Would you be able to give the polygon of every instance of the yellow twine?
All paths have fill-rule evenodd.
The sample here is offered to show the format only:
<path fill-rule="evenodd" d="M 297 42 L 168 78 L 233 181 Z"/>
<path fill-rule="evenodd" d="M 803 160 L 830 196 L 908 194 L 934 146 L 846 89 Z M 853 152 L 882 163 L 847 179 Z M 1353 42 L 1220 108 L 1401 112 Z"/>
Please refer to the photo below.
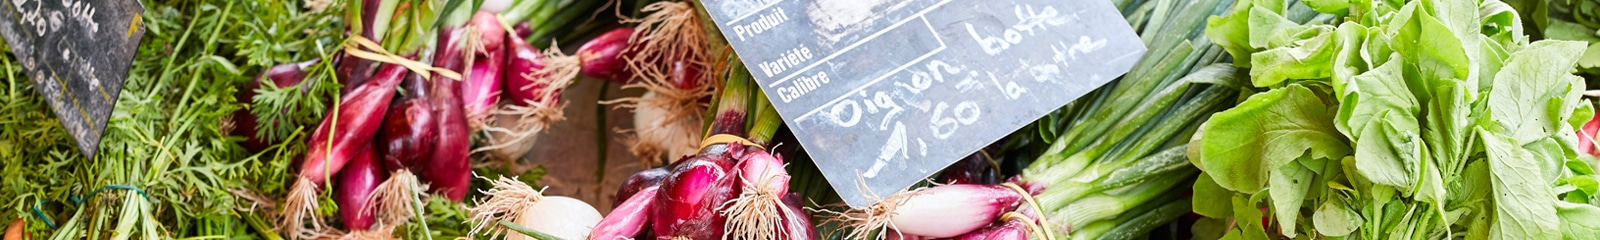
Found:
<path fill-rule="evenodd" d="M 1042 215 L 1043 211 L 1042 205 L 1039 205 L 1031 194 L 1031 193 L 1017 185 L 1018 184 L 1008 182 L 1003 184 L 1002 185 L 1018 192 L 1028 204 Z M 1041 215 L 1037 220 L 1040 224 L 1038 225 L 1046 226 L 1039 229 L 1043 234 L 1045 240 L 1054 240 L 1056 239 L 1054 235 L 1047 226 L 1052 226 L 1049 222 L 1047 217 Z"/>
<path fill-rule="evenodd" d="M 703 150 L 708 147 L 713 145 L 737 142 L 747 146 L 755 146 L 759 148 L 765 148 L 747 139 L 733 135 L 727 134 L 718 134 L 705 138 L 702 142 L 697 150 Z"/>
<path fill-rule="evenodd" d="M 1008 212 L 1002 215 L 1002 222 L 1007 222 L 1018 219 L 1022 220 L 1033 234 L 1035 234 L 1038 239 L 1045 240 L 1052 240 L 1054 235 L 1047 234 L 1048 230 L 1035 222 L 1035 219 L 1031 219 L 1024 215 L 1016 212 Z"/>
<path fill-rule="evenodd" d="M 378 44 L 370 40 L 360 36 L 352 36 L 344 45 L 345 53 L 354 57 L 392 64 L 398 64 L 412 71 L 420 74 L 426 79 L 432 80 L 430 73 L 438 74 L 447 78 L 458 80 L 462 79 L 462 75 L 451 70 L 447 69 L 434 67 L 426 63 L 409 59 L 386 51 Z M 372 49 L 371 51 L 363 50 L 362 48 Z"/>

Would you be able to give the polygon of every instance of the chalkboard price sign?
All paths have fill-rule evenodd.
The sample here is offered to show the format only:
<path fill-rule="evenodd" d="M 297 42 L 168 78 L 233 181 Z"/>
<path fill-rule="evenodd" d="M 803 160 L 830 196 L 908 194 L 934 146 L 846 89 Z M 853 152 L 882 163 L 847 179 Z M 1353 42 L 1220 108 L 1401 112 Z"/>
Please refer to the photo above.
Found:
<path fill-rule="evenodd" d="M 92 158 L 131 64 L 135 52 L 144 32 L 141 17 L 144 7 L 136 0 L 0 0 L 0 34 L 6 41 L 11 53 L 21 64 L 32 81 L 34 88 L 47 99 L 56 115 L 75 140 L 84 155 Z"/>
<path fill-rule="evenodd" d="M 1110 1 L 1006 0 L 704 0 L 706 9 L 768 96 L 832 186 L 853 206 L 865 206 L 910 186 L 967 155 L 1127 72 L 1145 51 L 1141 41 Z"/>

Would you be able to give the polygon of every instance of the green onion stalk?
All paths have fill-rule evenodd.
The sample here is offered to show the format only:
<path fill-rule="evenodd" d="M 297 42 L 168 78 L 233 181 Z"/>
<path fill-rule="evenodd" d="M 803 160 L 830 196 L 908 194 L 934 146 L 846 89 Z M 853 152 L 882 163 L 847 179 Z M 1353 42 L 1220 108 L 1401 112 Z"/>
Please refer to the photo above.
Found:
<path fill-rule="evenodd" d="M 1232 1 L 1216 0 L 1192 1 L 1117 1 L 1149 50 L 1126 75 L 1072 103 L 1038 123 L 1042 140 L 1050 145 L 1012 181 L 1032 191 L 1041 220 L 1040 224 L 1055 234 L 1076 239 L 1125 239 L 1136 238 L 1187 213 L 1188 199 L 1179 197 L 1199 172 L 1186 157 L 1186 142 L 1209 116 L 1235 104 L 1239 87 L 1247 84 L 1248 74 L 1233 67 L 1218 63 L 1227 60 L 1225 51 L 1209 41 L 1203 33 L 1207 17 L 1223 13 Z"/>
<path fill-rule="evenodd" d="M 1024 178 L 1047 180 L 1075 175 L 1077 170 L 1105 155 L 1118 141 L 1129 139 L 1130 129 L 1137 129 L 1141 124 L 1133 124 L 1136 120 L 1146 122 L 1160 114 L 1162 109 L 1145 109 L 1135 114 L 1126 114 L 1144 103 L 1145 97 L 1157 89 L 1172 85 L 1177 79 L 1186 75 L 1205 57 L 1216 56 L 1208 53 L 1195 54 L 1197 48 L 1203 52 L 1218 51 L 1193 30 L 1204 27 L 1204 17 L 1211 15 L 1220 3 L 1220 1 L 1203 1 L 1185 5 L 1196 9 L 1166 16 L 1178 20 L 1168 21 L 1162 18 L 1129 19 L 1130 23 L 1163 22 L 1176 26 L 1164 27 L 1147 27 L 1139 31 L 1140 35 L 1153 41 L 1146 44 L 1149 52 L 1123 77 L 1088 95 L 1076 102 L 1089 102 L 1094 104 L 1073 107 L 1083 110 L 1071 119 L 1060 121 L 1070 123 L 1072 127 L 1061 135 L 1050 139 L 1056 139 L 1046 152 L 1024 172 Z M 1160 94 L 1156 102 L 1167 101 L 1188 91 L 1171 91 L 1166 94 Z M 1174 1 L 1146 2 L 1149 6 L 1181 4 Z M 1103 135 L 1114 127 L 1121 129 L 1113 133 L 1123 136 L 1087 137 Z M 1161 28 L 1185 30 L 1151 32 Z M 1207 63 L 1215 61 L 1217 57 L 1212 57 Z M 1177 88 L 1189 88 L 1181 85 Z"/>
<path fill-rule="evenodd" d="M 1234 4 L 1230 1 L 1117 1 L 1150 51 L 1123 77 L 1064 108 L 1038 124 L 1041 136 L 1050 146 L 1023 171 L 1017 182 L 1032 190 L 1045 219 L 1055 223 L 1048 227 L 1077 239 L 1124 239 L 1140 237 L 1151 229 L 1186 213 L 1189 199 L 1176 197 L 1185 191 L 1199 172 L 1187 158 L 1189 140 L 1211 115 L 1236 104 L 1239 89 L 1249 85 L 1250 74 L 1227 64 L 1227 52 L 1209 40 L 1204 32 L 1208 17 L 1224 13 Z M 1302 22 L 1315 20 L 1316 13 L 1303 5 L 1288 6 L 1290 18 Z"/>
<path fill-rule="evenodd" d="M 515 0 L 509 8 L 497 15 L 503 26 L 507 32 L 516 33 L 516 36 L 527 39 L 530 44 L 538 48 L 546 48 L 557 42 L 576 39 L 571 36 L 557 35 L 564 32 L 586 32 L 579 30 L 581 21 L 593 14 L 604 6 L 605 1 L 540 0 Z"/>

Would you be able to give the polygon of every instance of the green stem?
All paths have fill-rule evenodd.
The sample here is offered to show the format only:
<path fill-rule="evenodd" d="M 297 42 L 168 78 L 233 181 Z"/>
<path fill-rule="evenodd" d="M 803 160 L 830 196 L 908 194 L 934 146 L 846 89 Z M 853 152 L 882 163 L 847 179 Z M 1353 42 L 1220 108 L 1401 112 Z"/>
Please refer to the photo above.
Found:
<path fill-rule="evenodd" d="M 373 23 L 365 23 L 373 27 L 367 31 L 371 31 L 373 35 L 372 41 L 381 43 L 388 32 L 389 26 L 395 14 L 394 13 L 399 4 L 400 0 L 382 0 L 379 4 Z"/>
<path fill-rule="evenodd" d="M 531 16 L 534 10 L 539 9 L 538 6 L 547 0 L 518 0 L 509 7 L 506 11 L 502 12 L 499 16 L 500 21 L 513 25 L 526 20 Z"/>
<path fill-rule="evenodd" d="M 1209 114 L 1225 105 L 1232 104 L 1232 99 L 1237 91 L 1226 87 L 1210 87 L 1199 94 L 1191 101 L 1177 107 L 1172 114 L 1154 125 L 1151 129 L 1137 137 L 1133 138 L 1133 142 L 1109 156 L 1115 156 L 1114 161 L 1127 161 L 1142 157 L 1162 145 L 1189 126 L 1191 122 L 1200 122 Z"/>
<path fill-rule="evenodd" d="M 245 220 L 249 226 L 258 232 L 259 236 L 267 240 L 282 240 L 282 237 L 274 230 L 272 226 L 266 223 L 262 218 L 261 212 L 257 211 L 255 212 L 249 212 L 244 216 Z"/>
<path fill-rule="evenodd" d="M 718 103 L 718 107 L 714 112 L 709 132 L 704 136 L 710 136 L 720 134 L 729 134 L 737 136 L 744 136 L 745 122 L 750 103 L 753 88 L 751 86 L 753 81 L 747 69 L 737 64 L 732 67 Z"/>
<path fill-rule="evenodd" d="M 701 132 L 709 132 L 713 125 L 710 121 L 714 120 L 717 113 L 716 109 L 720 109 L 723 97 L 726 90 L 729 76 L 738 68 L 731 67 L 721 74 L 714 74 L 713 81 L 715 91 L 710 102 L 711 104 L 703 114 L 703 118 L 705 122 L 702 127 Z M 726 61 L 731 65 L 742 65 L 736 54 L 730 54 L 726 57 Z"/>
<path fill-rule="evenodd" d="M 712 19 L 701 1 L 697 0 L 691 2 L 695 7 L 697 16 L 701 19 L 701 24 L 707 35 L 706 49 L 710 50 L 714 52 L 725 48 L 728 44 L 725 38 L 720 31 L 718 26 Z"/>
<path fill-rule="evenodd" d="M 1180 66 L 1194 50 L 1189 44 L 1182 44 L 1162 58 L 1151 68 L 1129 73 L 1119 84 L 1104 108 L 1088 116 L 1089 120 L 1083 128 L 1074 128 L 1066 139 L 1070 139 L 1072 143 L 1068 145 L 1067 152 L 1089 151 L 1084 149 L 1089 147 L 1114 126 L 1125 124 L 1122 120 L 1131 109 L 1137 107 L 1153 90 L 1158 88 L 1161 81 L 1167 74 Z M 1094 153 L 1095 157 L 1101 153 Z"/>
<path fill-rule="evenodd" d="M 1117 189 L 1095 193 L 1071 203 L 1056 203 L 1052 204 L 1042 203 L 1047 212 L 1054 212 L 1057 219 L 1061 219 L 1068 226 L 1084 226 L 1092 222 L 1112 218 L 1142 204 L 1151 201 L 1186 180 L 1192 179 L 1194 174 L 1198 170 L 1190 169 L 1178 173 L 1164 174 L 1138 185 L 1129 186 L 1124 189 Z"/>
<path fill-rule="evenodd" d="M 0 57 L 0 64 L 4 65 L 6 74 L 8 90 L 8 103 L 16 103 L 17 93 L 16 86 L 17 88 L 16 79 L 20 77 L 15 77 L 15 73 L 10 61 L 10 57 Z"/>
<path fill-rule="evenodd" d="M 1093 108 L 1092 114 L 1086 115 L 1087 121 L 1074 127 L 1061 137 L 1072 142 L 1064 150 L 1069 154 L 1076 153 L 1089 145 L 1110 127 L 1123 123 L 1116 114 L 1125 113 L 1139 101 L 1145 101 L 1151 90 L 1169 84 L 1177 78 L 1186 75 L 1188 69 L 1206 54 L 1195 54 L 1197 49 L 1190 43 L 1190 39 L 1204 37 L 1192 31 L 1159 31 L 1164 28 L 1173 29 L 1195 29 L 1205 23 L 1204 18 L 1211 13 L 1218 1 L 1207 1 L 1185 6 L 1183 10 L 1176 10 L 1177 14 L 1171 16 L 1159 15 L 1155 18 L 1135 21 L 1147 21 L 1153 25 L 1177 24 L 1172 26 L 1146 27 L 1139 34 L 1148 39 L 1147 44 L 1151 50 L 1135 65 L 1134 69 L 1112 86 L 1107 101 Z"/>
<path fill-rule="evenodd" d="M 547 46 L 550 40 L 554 40 L 548 36 L 557 31 L 565 28 L 572 27 L 571 23 L 580 17 L 591 13 L 592 5 L 606 1 L 585 0 L 575 4 L 569 2 L 564 5 L 559 6 L 559 11 L 552 16 L 548 14 L 540 16 L 550 20 L 537 27 L 533 27 L 531 35 L 538 46 Z"/>
<path fill-rule="evenodd" d="M 179 36 L 179 40 L 175 46 L 179 46 L 171 53 L 167 55 L 176 55 L 177 51 L 181 51 L 183 46 L 186 44 L 195 24 L 201 17 L 193 17 L 185 29 L 183 34 Z M 165 83 L 165 80 L 171 75 L 173 68 L 173 63 L 178 57 L 169 57 L 163 67 L 162 72 L 158 79 L 158 83 Z M 157 86 L 150 88 L 150 92 L 146 95 L 153 95 L 157 89 L 164 89 L 164 87 Z M 201 16 L 200 12 L 204 8 L 196 8 L 196 12 L 195 16 Z"/>
<path fill-rule="evenodd" d="M 1144 235 L 1157 228 L 1177 219 L 1188 213 L 1192 210 L 1189 197 L 1165 203 L 1154 209 L 1147 211 L 1132 218 L 1122 221 L 1117 221 L 1121 224 L 1095 239 L 1102 240 L 1132 240 Z"/>
<path fill-rule="evenodd" d="M 199 85 L 199 80 L 202 74 L 194 73 L 180 98 L 174 112 L 177 115 L 169 123 L 169 129 L 174 129 L 181 133 L 186 124 L 180 124 L 181 120 L 184 119 L 182 115 L 189 104 L 189 101 L 194 90 Z M 212 50 L 220 31 L 226 24 L 227 13 L 231 12 L 231 10 L 235 1 L 229 1 L 225 6 L 218 18 L 219 25 L 214 28 L 207 41 L 202 55 L 210 54 Z M 167 138 L 166 146 L 173 146 L 177 145 L 177 138 Z M 155 179 L 154 175 L 165 170 L 165 168 L 157 171 L 152 171 L 144 179 Z M 161 151 L 158 155 L 157 160 L 167 158 L 169 151 Z M 178 125 L 178 127 L 172 127 L 172 125 Z"/>
<path fill-rule="evenodd" d="M 503 220 L 499 220 L 498 224 L 506 228 L 520 233 L 538 240 L 562 240 L 564 239 L 551 235 L 510 222 Z"/>
<path fill-rule="evenodd" d="M 1089 194 L 1144 183 L 1153 179 L 1164 177 L 1173 172 L 1192 168 L 1186 157 L 1187 147 L 1180 146 L 1165 150 L 1157 154 L 1132 162 L 1122 162 L 1092 166 L 1097 169 L 1091 173 L 1108 173 L 1103 175 L 1086 175 L 1085 179 L 1069 177 L 1052 182 L 1045 191 L 1036 196 L 1039 202 L 1046 205 L 1059 205 L 1075 201 Z"/>
<path fill-rule="evenodd" d="M 1117 227 L 1117 225 L 1114 221 L 1108 220 L 1099 221 L 1083 226 L 1071 229 L 1070 239 L 1094 239 L 1108 232 Z"/>
<path fill-rule="evenodd" d="M 1113 218 L 1095 221 L 1073 231 L 1072 234 L 1072 239 L 1096 239 L 1110 233 L 1114 233 L 1119 226 L 1144 214 L 1157 209 L 1170 203 L 1180 201 L 1169 201 L 1165 202 L 1151 201 L 1137 206 L 1127 210 Z M 1180 202 L 1186 205 L 1192 201 L 1185 200 Z M 1158 198 L 1159 199 L 1176 199 L 1176 197 Z M 1170 191 L 1167 196 L 1174 196 Z"/>
<path fill-rule="evenodd" d="M 1026 169 L 1024 169 L 1022 176 L 1030 182 L 1039 183 L 1052 183 L 1061 179 L 1068 179 L 1076 175 L 1092 163 L 1091 159 L 1082 155 L 1075 155 L 1067 156 L 1051 154 L 1046 153 L 1039 158 Z M 1055 145 L 1063 145 L 1066 143 L 1059 140 Z"/>
<path fill-rule="evenodd" d="M 757 112 L 749 131 L 749 140 L 764 146 L 769 145 L 773 137 L 783 123 L 783 121 L 774 107 L 767 99 L 763 92 L 757 91 Z"/>
<path fill-rule="evenodd" d="M 215 26 L 206 43 L 205 50 L 207 54 L 211 53 L 217 45 L 215 43 L 220 34 L 221 30 L 224 29 L 227 24 L 227 20 L 233 6 L 236 1 L 229 1 L 218 15 L 218 26 Z"/>
<path fill-rule="evenodd" d="M 425 217 L 426 213 L 422 207 L 424 203 L 421 201 L 420 194 L 415 184 L 410 184 L 413 186 L 408 186 L 411 192 L 409 194 L 413 201 L 413 207 L 415 212 L 414 216 L 417 220 L 424 234 L 425 239 L 432 240 L 432 234 Z"/>
<path fill-rule="evenodd" d="M 76 234 L 80 233 L 77 228 L 84 216 L 84 211 L 89 207 L 80 206 L 69 220 L 54 232 L 50 239 L 55 240 L 79 239 L 82 238 Z"/>
<path fill-rule="evenodd" d="M 1158 95 L 1151 101 L 1143 101 L 1131 113 L 1124 115 L 1110 131 L 1092 138 L 1095 142 L 1089 149 L 1084 151 L 1090 153 L 1091 158 L 1099 158 L 1123 141 L 1141 139 L 1137 131 L 1151 124 L 1173 125 L 1169 122 L 1156 120 L 1158 116 L 1165 114 L 1178 100 L 1186 94 L 1192 85 L 1188 84 L 1178 84 L 1169 86 L 1160 92 L 1154 94 Z"/>
<path fill-rule="evenodd" d="M 529 21 L 529 27 L 532 29 L 537 29 L 542 28 L 547 25 L 547 21 L 550 20 L 550 16 L 559 8 L 562 0 L 549 0 L 540 2 L 539 6 L 532 10 L 531 15 L 533 16 L 525 18 Z"/>
<path fill-rule="evenodd" d="M 450 0 L 448 1 L 433 1 L 436 5 L 437 9 L 441 11 L 449 11 L 439 13 L 437 21 L 438 26 L 451 27 L 458 27 L 462 26 L 471 19 L 474 13 L 473 6 L 466 6 L 467 2 L 471 2 L 471 0 Z M 452 3 L 458 4 L 451 7 Z M 446 29 L 442 27 L 437 29 Z"/>
<path fill-rule="evenodd" d="M 597 151 L 597 167 L 594 174 L 596 177 L 596 183 L 603 183 L 607 162 L 608 144 L 609 146 L 607 129 L 606 127 L 608 122 L 607 115 L 607 108 L 602 105 L 596 105 L 595 122 L 596 147 Z M 598 96 L 605 98 L 610 86 L 610 81 L 601 81 L 601 88 Z"/>
<path fill-rule="evenodd" d="M 1051 124 L 1057 124 L 1058 131 L 1069 129 L 1079 126 L 1085 119 L 1084 115 L 1088 114 L 1096 110 L 1106 98 L 1109 92 L 1103 89 L 1099 89 L 1085 95 L 1085 97 L 1071 103 L 1064 109 L 1061 116 L 1064 121 L 1057 123 L 1048 123 Z M 1060 141 L 1057 139 L 1047 139 L 1051 141 Z"/>

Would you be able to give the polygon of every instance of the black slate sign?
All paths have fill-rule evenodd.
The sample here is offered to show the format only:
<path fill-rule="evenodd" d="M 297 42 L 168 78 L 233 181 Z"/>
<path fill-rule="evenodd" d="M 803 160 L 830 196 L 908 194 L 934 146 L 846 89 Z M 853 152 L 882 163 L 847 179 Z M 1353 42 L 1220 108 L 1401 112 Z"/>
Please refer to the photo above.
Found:
<path fill-rule="evenodd" d="M 25 69 L 37 91 L 45 97 L 64 126 L 77 142 L 83 155 L 93 158 L 101 136 L 130 67 L 137 47 L 144 32 L 142 21 L 143 6 L 136 0 L 0 0 L 0 34 L 6 41 L 11 53 Z"/>
<path fill-rule="evenodd" d="M 967 155 L 1127 72 L 1145 51 L 1142 42 L 1109 0 L 704 0 L 708 12 L 831 184 L 851 206 L 865 206 L 910 186 Z"/>

